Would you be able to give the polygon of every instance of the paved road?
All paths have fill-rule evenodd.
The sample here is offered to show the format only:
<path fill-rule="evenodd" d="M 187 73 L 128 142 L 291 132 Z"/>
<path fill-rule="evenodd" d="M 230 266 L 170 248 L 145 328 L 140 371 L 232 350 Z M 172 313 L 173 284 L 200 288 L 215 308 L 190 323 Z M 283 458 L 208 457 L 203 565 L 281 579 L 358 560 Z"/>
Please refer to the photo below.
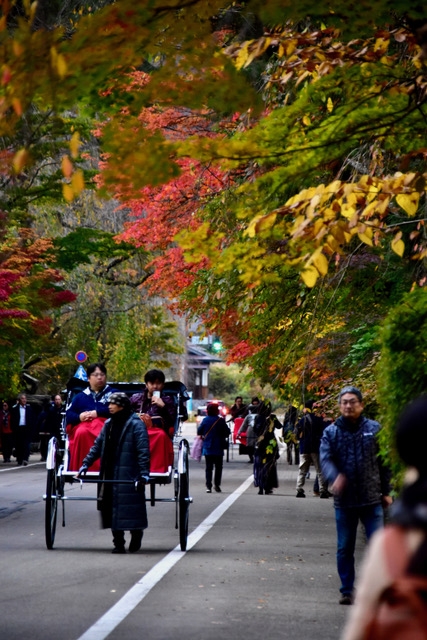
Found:
<path fill-rule="evenodd" d="M 66 503 L 66 528 L 58 527 L 54 550 L 47 551 L 44 540 L 44 504 L 41 498 L 45 483 L 45 467 L 38 462 L 22 469 L 7 465 L 0 466 L 0 627 L 3 640 L 21 640 L 27 636 L 35 640 L 100 640 L 107 637 L 113 640 L 219 640 L 257 640 L 262 637 L 296 640 L 312 636 L 320 640 L 338 640 L 347 610 L 338 604 L 338 580 L 335 567 L 335 533 L 332 502 L 312 497 L 310 479 L 305 501 L 295 499 L 296 469 L 287 465 L 282 454 L 279 466 L 280 488 L 271 496 L 259 496 L 250 481 L 251 469 L 246 457 L 235 452 L 224 466 L 223 493 L 205 494 L 203 463 L 190 462 L 190 491 L 195 501 L 190 510 L 189 550 L 185 554 L 178 549 L 178 534 L 174 527 L 174 504 L 161 504 L 149 509 L 149 526 L 144 537 L 142 551 L 135 555 L 111 556 L 111 533 L 100 528 L 93 502 Z M 80 487 L 74 485 L 68 489 L 69 495 L 79 495 Z M 185 434 L 191 438 L 194 428 L 188 427 Z M 164 487 L 165 497 L 171 496 L 170 487 Z"/>

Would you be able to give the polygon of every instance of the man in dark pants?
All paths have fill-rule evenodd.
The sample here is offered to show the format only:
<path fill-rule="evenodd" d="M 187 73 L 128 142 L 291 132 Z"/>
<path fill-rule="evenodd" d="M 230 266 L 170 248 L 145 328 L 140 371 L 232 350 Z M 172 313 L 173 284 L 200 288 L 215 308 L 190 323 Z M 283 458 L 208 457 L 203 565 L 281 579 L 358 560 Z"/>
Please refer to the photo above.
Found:
<path fill-rule="evenodd" d="M 329 494 L 325 480 L 320 467 L 319 456 L 320 440 L 326 425 L 321 416 L 316 415 L 313 411 L 314 400 L 307 400 L 305 403 L 304 414 L 295 427 L 295 432 L 299 440 L 300 461 L 296 489 L 296 497 L 305 497 L 304 485 L 306 477 L 312 463 L 314 466 L 319 479 L 320 493 L 320 498 L 329 498 Z"/>
<path fill-rule="evenodd" d="M 53 436 L 60 440 L 61 434 L 61 428 L 64 412 L 64 410 L 61 396 L 58 394 L 51 399 L 53 400 L 45 413 L 43 424 L 43 433 L 41 433 L 40 446 L 41 460 L 45 461 L 46 459 L 49 441 Z"/>
<path fill-rule="evenodd" d="M 12 408 L 11 415 L 11 423 L 14 439 L 15 453 L 17 460 L 17 464 L 27 466 L 30 454 L 30 447 L 33 435 L 35 424 L 35 415 L 32 409 L 27 403 L 27 398 L 26 394 L 22 393 L 18 395 L 18 403 Z"/>
<path fill-rule="evenodd" d="M 355 577 L 354 556 L 357 530 L 359 519 L 364 526 L 367 539 L 384 524 L 384 515 L 383 508 L 391 504 L 390 489 L 390 472 L 381 462 L 377 437 L 380 427 L 378 422 L 368 419 L 362 415 L 363 409 L 362 394 L 358 388 L 351 386 L 342 388 L 338 399 L 341 416 L 324 430 L 320 447 L 320 456 L 322 471 L 333 492 L 337 533 L 337 567 L 341 582 L 341 593 L 340 604 L 352 604 Z"/>
<path fill-rule="evenodd" d="M 230 431 L 223 418 L 219 417 L 219 408 L 217 404 L 212 403 L 207 406 L 207 415 L 198 428 L 197 434 L 203 438 L 203 445 L 202 454 L 205 455 L 206 465 L 206 493 L 212 493 L 212 484 L 213 470 L 215 466 L 214 479 L 214 488 L 216 492 L 221 492 L 221 484 L 223 463 L 224 447 L 225 438 L 229 437 Z"/>

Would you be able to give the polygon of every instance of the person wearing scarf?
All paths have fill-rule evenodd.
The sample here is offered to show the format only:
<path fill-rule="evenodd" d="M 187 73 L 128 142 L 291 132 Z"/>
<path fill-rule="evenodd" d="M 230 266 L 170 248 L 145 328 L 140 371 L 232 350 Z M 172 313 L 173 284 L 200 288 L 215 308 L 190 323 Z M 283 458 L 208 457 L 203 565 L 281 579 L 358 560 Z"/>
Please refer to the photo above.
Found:
<path fill-rule="evenodd" d="M 109 409 L 111 417 L 107 420 L 89 452 L 84 459 L 77 477 L 83 477 L 96 459 L 100 459 L 100 479 L 116 481 L 101 483 L 98 487 L 98 508 L 101 513 L 102 528 L 111 528 L 113 536 L 113 553 L 119 554 L 126 553 L 125 544 L 125 531 L 130 531 L 131 537 L 128 551 L 135 554 L 140 548 L 144 530 L 147 526 L 147 516 L 145 498 L 145 485 L 149 479 L 150 464 L 149 441 L 145 424 L 131 409 L 130 401 L 125 393 L 115 392 L 109 398 Z"/>

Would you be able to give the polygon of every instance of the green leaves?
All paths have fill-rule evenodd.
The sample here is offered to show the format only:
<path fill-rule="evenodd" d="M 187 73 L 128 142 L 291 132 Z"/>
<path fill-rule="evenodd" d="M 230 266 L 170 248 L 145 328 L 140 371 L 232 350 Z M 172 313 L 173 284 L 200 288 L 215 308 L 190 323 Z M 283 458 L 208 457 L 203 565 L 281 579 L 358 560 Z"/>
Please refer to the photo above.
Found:
<path fill-rule="evenodd" d="M 62 237 L 58 237 L 53 240 L 53 245 L 55 249 L 56 261 L 58 267 L 67 271 L 71 271 L 81 264 L 90 264 L 93 258 L 108 260 L 125 257 L 128 258 L 130 254 L 143 251 L 136 249 L 133 245 L 123 242 L 118 243 L 114 239 L 114 234 L 105 231 L 81 227 L 73 231 Z"/>

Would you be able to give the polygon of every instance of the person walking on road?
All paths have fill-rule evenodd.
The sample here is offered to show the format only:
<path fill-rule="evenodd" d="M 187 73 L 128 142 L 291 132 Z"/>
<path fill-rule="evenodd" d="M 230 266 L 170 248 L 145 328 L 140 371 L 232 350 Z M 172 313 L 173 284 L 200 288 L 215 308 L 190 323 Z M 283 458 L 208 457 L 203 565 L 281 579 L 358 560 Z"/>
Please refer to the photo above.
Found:
<path fill-rule="evenodd" d="M 11 457 L 13 448 L 13 436 L 11 424 L 11 414 L 8 401 L 3 401 L 2 406 L 2 410 L 0 413 L 0 425 L 1 445 L 2 449 L 3 459 L 5 463 L 9 463 L 11 461 Z"/>
<path fill-rule="evenodd" d="M 355 572 L 354 554 L 359 519 L 364 526 L 367 539 L 384 524 L 384 508 L 391 504 L 390 489 L 390 471 L 383 464 L 380 458 L 377 437 L 380 427 L 379 423 L 363 416 L 362 392 L 354 386 L 346 386 L 341 391 L 338 399 L 341 416 L 324 430 L 320 446 L 320 460 L 323 475 L 330 484 L 333 493 L 337 534 L 337 567 L 341 582 L 339 603 L 345 605 L 353 603 Z"/>
<path fill-rule="evenodd" d="M 34 432 L 36 420 L 35 415 L 31 407 L 27 403 L 27 398 L 26 394 L 22 393 L 18 397 L 18 403 L 12 408 L 11 417 L 11 424 L 13 435 L 17 464 L 26 466 L 28 464 L 32 439 Z"/>
<path fill-rule="evenodd" d="M 214 488 L 216 492 L 221 492 L 221 485 L 223 464 L 224 448 L 225 439 L 230 435 L 230 430 L 222 417 L 219 417 L 219 406 L 213 402 L 207 405 L 207 415 L 203 420 L 197 430 L 197 434 L 203 438 L 203 444 L 202 453 L 205 457 L 206 463 L 206 493 L 212 493 L 212 479 L 214 482 Z"/>
<path fill-rule="evenodd" d="M 275 434 L 275 430 L 284 426 L 280 423 L 275 415 L 271 413 L 271 403 L 268 401 L 263 401 L 260 406 L 257 414 L 255 420 L 254 430 L 256 435 L 256 441 L 254 453 L 254 485 L 259 489 L 257 494 L 264 495 L 272 494 L 274 488 L 278 488 L 277 460 L 279 457 L 278 446 Z"/>
<path fill-rule="evenodd" d="M 100 478 L 118 482 L 100 484 L 98 494 L 98 508 L 101 512 L 102 527 L 112 529 L 114 547 L 112 553 L 125 554 L 125 531 L 129 530 L 131 534 L 129 553 L 136 553 L 140 548 L 144 530 L 147 526 L 147 517 L 145 497 L 145 485 L 149 479 L 150 463 L 149 442 L 146 427 L 143 421 L 132 411 L 130 401 L 125 393 L 115 392 L 108 397 L 110 417 L 105 423 L 94 444 L 84 459 L 77 477 L 84 477 L 95 460 L 101 459 Z"/>
<path fill-rule="evenodd" d="M 314 465 L 319 480 L 320 498 L 330 498 L 329 493 L 320 466 L 319 458 L 320 440 L 326 425 L 322 417 L 314 414 L 313 411 L 314 400 L 307 400 L 305 403 L 304 414 L 297 424 L 295 429 L 299 442 L 300 461 L 296 489 L 296 497 L 305 499 L 306 495 L 304 489 L 305 479 L 312 463 Z"/>
<path fill-rule="evenodd" d="M 250 404 L 248 407 L 248 413 L 245 418 L 237 433 L 236 439 L 240 441 L 239 448 L 239 454 L 244 453 L 248 454 L 250 463 L 254 463 L 254 451 L 256 439 L 254 428 L 255 428 L 256 413 L 258 413 L 259 405 Z"/>
<path fill-rule="evenodd" d="M 294 462 L 299 465 L 299 441 L 295 434 L 295 429 L 298 417 L 298 408 L 290 404 L 285 415 L 283 429 L 283 440 L 286 445 L 286 451 L 287 461 L 289 465 L 293 465 L 293 452 L 294 454 Z"/>
<path fill-rule="evenodd" d="M 64 412 L 64 408 L 61 395 L 57 394 L 53 397 L 53 401 L 51 405 L 48 410 L 46 418 L 46 429 L 50 437 L 55 437 L 60 440 L 61 436 L 61 428 L 63 420 Z"/>

